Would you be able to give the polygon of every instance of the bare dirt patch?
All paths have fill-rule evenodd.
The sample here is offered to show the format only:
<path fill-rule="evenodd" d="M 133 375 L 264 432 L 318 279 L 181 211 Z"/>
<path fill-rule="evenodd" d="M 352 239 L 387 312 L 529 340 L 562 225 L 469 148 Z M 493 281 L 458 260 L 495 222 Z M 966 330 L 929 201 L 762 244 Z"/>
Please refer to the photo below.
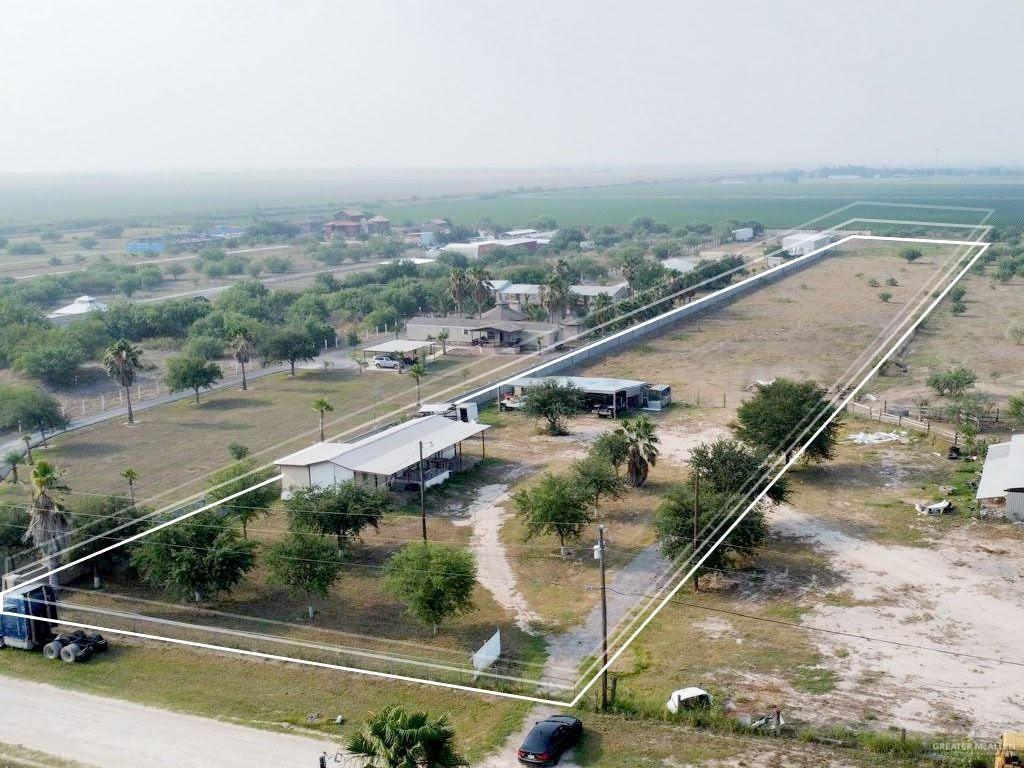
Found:
<path fill-rule="evenodd" d="M 1018 725 L 1024 698 L 1024 668 L 978 658 L 923 651 L 919 645 L 979 657 L 1017 661 L 1007 639 L 1024 634 L 1024 599 L 1020 587 L 1024 574 L 1019 540 L 1004 537 L 984 523 L 974 523 L 952 532 L 931 548 L 885 544 L 849 535 L 805 513 L 784 505 L 772 515 L 772 527 L 781 534 L 806 539 L 828 552 L 834 566 L 843 574 L 853 605 L 818 603 L 805 621 L 827 631 L 813 633 L 816 641 L 841 677 L 838 691 L 871 698 L 890 724 L 927 731 L 976 726 L 988 736 Z M 907 647 L 829 634 L 831 630 L 906 643 Z"/>

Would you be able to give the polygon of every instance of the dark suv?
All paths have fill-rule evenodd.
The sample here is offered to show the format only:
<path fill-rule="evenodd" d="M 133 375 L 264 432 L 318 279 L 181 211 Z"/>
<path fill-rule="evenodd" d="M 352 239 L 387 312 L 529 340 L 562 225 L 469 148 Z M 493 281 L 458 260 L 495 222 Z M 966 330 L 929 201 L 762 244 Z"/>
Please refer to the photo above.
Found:
<path fill-rule="evenodd" d="M 576 745 L 582 733 L 582 724 L 579 719 L 566 715 L 555 715 L 536 723 L 519 749 L 517 755 L 519 762 L 528 765 L 550 766 L 556 765 L 564 752 Z"/>

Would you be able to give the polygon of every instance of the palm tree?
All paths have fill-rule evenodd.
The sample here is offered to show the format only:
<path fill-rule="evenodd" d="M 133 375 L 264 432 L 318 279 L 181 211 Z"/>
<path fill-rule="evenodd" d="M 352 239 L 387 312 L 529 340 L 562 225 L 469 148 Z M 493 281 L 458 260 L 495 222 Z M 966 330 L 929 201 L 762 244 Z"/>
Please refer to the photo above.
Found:
<path fill-rule="evenodd" d="M 627 474 L 630 484 L 635 487 L 641 486 L 646 481 L 650 466 L 655 466 L 659 451 L 658 446 L 659 440 L 655 433 L 655 424 L 645 415 L 640 415 L 634 418 L 624 420 L 621 427 L 615 431 L 625 436 L 628 444 L 627 462 Z"/>
<path fill-rule="evenodd" d="M 572 271 L 565 259 L 559 258 L 553 267 L 553 273 L 561 280 L 566 283 L 572 282 Z"/>
<path fill-rule="evenodd" d="M 488 288 L 486 282 L 491 277 L 485 267 L 475 264 L 465 271 L 465 275 L 469 291 L 477 307 L 478 317 L 482 317 L 482 306 L 486 300 Z"/>
<path fill-rule="evenodd" d="M 124 470 L 121 474 L 121 477 L 126 480 L 128 484 L 130 504 L 133 508 L 135 505 L 134 484 L 138 477 L 138 473 L 134 469 L 129 467 Z"/>
<path fill-rule="evenodd" d="M 604 322 L 610 318 L 610 308 L 614 305 L 614 301 L 608 293 L 599 293 L 591 302 L 589 314 L 598 322 Z"/>
<path fill-rule="evenodd" d="M 564 309 L 567 304 L 570 294 L 568 283 L 556 274 L 552 274 L 541 287 L 541 300 L 542 304 L 548 312 L 548 318 L 552 319 L 556 311 L 564 317 Z"/>
<path fill-rule="evenodd" d="M 243 327 L 237 330 L 231 342 L 231 349 L 233 357 L 240 366 L 242 378 L 241 387 L 242 391 L 247 391 L 247 382 L 245 365 L 250 362 L 251 357 L 254 347 L 253 339 L 248 329 Z"/>
<path fill-rule="evenodd" d="M 312 405 L 313 409 L 319 413 L 319 436 L 320 442 L 325 442 L 324 422 L 326 412 L 333 412 L 334 409 L 330 402 L 323 398 L 317 398 Z"/>
<path fill-rule="evenodd" d="M 25 460 L 25 454 L 19 450 L 11 450 L 4 454 L 3 460 L 11 466 L 11 482 L 15 484 L 19 483 L 18 469 L 19 465 Z"/>
<path fill-rule="evenodd" d="M 456 752 L 454 745 L 455 733 L 446 713 L 434 719 L 424 712 L 408 712 L 397 706 L 389 706 L 378 714 L 370 714 L 361 730 L 352 736 L 348 744 L 348 751 L 355 755 L 367 758 L 366 768 L 453 768 L 470 764 Z"/>
<path fill-rule="evenodd" d="M 417 405 L 420 405 L 420 384 L 421 380 L 426 374 L 426 368 L 422 363 L 416 362 L 410 367 L 409 372 L 416 384 L 416 389 Z"/>
<path fill-rule="evenodd" d="M 26 463 L 30 465 L 34 464 L 34 461 L 31 448 L 31 435 L 25 434 L 22 438 L 26 446 Z"/>
<path fill-rule="evenodd" d="M 62 508 L 54 497 L 54 492 L 68 489 L 63 485 L 60 471 L 47 461 L 40 461 L 34 467 L 31 479 L 32 496 L 29 525 L 24 537 L 26 541 L 31 541 L 47 561 L 47 566 L 50 571 L 59 566 L 60 553 L 67 547 L 71 530 L 73 526 L 71 514 Z M 54 586 L 59 585 L 55 575 L 51 574 L 50 583 Z"/>
<path fill-rule="evenodd" d="M 458 314 L 462 317 L 463 311 L 463 303 L 465 299 L 468 287 L 468 283 L 465 271 L 457 267 L 453 267 L 449 275 L 448 282 L 449 292 L 454 303 Z"/>
<path fill-rule="evenodd" d="M 437 333 L 437 340 L 441 343 L 442 349 L 442 355 L 446 355 L 446 343 L 450 336 L 448 329 L 443 329 Z"/>
<path fill-rule="evenodd" d="M 135 380 L 136 372 L 143 369 L 141 361 L 142 350 L 124 339 L 122 339 L 107 348 L 103 358 L 102 363 L 108 375 L 119 383 L 125 390 L 127 401 L 127 408 L 128 424 L 134 424 L 130 389 Z"/>

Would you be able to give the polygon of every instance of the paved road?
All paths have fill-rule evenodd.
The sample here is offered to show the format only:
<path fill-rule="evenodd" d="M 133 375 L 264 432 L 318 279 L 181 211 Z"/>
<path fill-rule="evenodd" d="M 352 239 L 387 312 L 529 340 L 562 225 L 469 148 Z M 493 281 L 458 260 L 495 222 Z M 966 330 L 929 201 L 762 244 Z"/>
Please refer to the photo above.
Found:
<path fill-rule="evenodd" d="M 210 719 L 163 710 L 129 702 L 70 691 L 43 684 L 4 677 L 0 683 L 3 712 L 0 718 L 0 742 L 27 747 L 60 757 L 106 768 L 317 768 L 319 755 L 326 750 L 332 756 L 338 749 L 338 744 L 309 737 L 259 730 Z"/>

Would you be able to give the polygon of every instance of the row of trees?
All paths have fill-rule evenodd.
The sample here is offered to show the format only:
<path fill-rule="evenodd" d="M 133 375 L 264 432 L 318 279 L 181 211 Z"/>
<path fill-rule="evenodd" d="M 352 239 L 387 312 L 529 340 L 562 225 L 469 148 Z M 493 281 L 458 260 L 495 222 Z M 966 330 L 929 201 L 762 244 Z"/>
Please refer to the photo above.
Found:
<path fill-rule="evenodd" d="M 743 259 L 738 256 L 726 256 L 716 260 L 703 262 L 685 274 L 670 274 L 659 264 L 642 255 L 633 255 L 624 269 L 636 273 L 634 289 L 637 294 L 616 304 L 606 301 L 596 302 L 585 319 L 586 328 L 602 326 L 601 333 L 611 333 L 658 315 L 671 308 L 672 303 L 682 303 L 683 298 L 674 295 L 703 283 L 701 290 L 713 291 L 722 288 L 742 273 Z"/>
<path fill-rule="evenodd" d="M 140 580 L 178 599 L 208 600 L 234 589 L 257 565 L 260 545 L 248 536 L 248 525 L 269 513 L 279 490 L 270 471 L 259 469 L 242 446 L 231 447 L 236 461 L 213 476 L 205 499 L 210 503 L 234 496 L 227 502 L 199 513 L 126 546 L 92 557 L 95 577 L 130 569 Z M 289 530 L 285 536 L 267 545 L 263 559 L 268 584 L 308 599 L 310 619 L 314 618 L 313 598 L 325 599 L 366 528 L 376 529 L 391 507 L 389 492 L 350 482 L 327 488 L 299 489 L 285 504 Z M 134 485 L 139 475 L 129 468 L 120 475 L 128 482 L 129 504 L 120 496 L 87 497 L 69 510 L 59 498 L 69 490 L 60 471 L 48 461 L 36 462 L 31 475 L 32 500 L 27 514 L 15 509 L 4 510 L 0 547 L 5 555 L 19 551 L 24 542 L 31 542 L 52 568 L 58 566 L 60 553 L 71 544 L 77 556 L 86 556 L 139 532 L 150 510 L 135 505 Z M 407 606 L 408 612 L 436 633 L 442 621 L 473 609 L 472 595 L 476 582 L 476 562 L 469 550 L 435 543 L 420 542 L 401 548 L 385 562 L 384 588 Z"/>
<path fill-rule="evenodd" d="M 565 553 L 567 543 L 579 541 L 600 512 L 601 500 L 620 498 L 629 486 L 638 487 L 646 482 L 650 468 L 655 466 L 659 454 L 658 439 L 653 422 L 644 414 L 631 419 L 626 419 L 618 429 L 605 433 L 594 442 L 585 458 L 575 463 L 567 476 L 545 473 L 535 485 L 517 490 L 512 497 L 518 515 L 524 524 L 527 539 L 543 535 L 552 535 L 558 538 L 561 552 Z"/>
<path fill-rule="evenodd" d="M 248 525 L 267 513 L 279 490 L 272 482 L 144 538 L 132 549 L 131 563 L 143 581 L 176 597 L 200 601 L 234 589 L 257 564 L 260 545 L 248 537 Z M 392 507 L 388 491 L 348 482 L 325 488 L 313 487 L 296 490 L 285 503 L 289 533 L 266 546 L 262 557 L 268 584 L 307 599 L 309 618 L 314 616 L 313 598 L 325 599 L 339 578 L 364 530 L 377 527 Z M 405 604 L 409 613 L 435 632 L 444 620 L 472 609 L 472 592 L 476 582 L 476 562 L 468 550 L 434 543 L 420 542 L 401 548 L 385 562 L 384 588 Z M 252 460 L 244 456 L 214 476 L 207 501 L 224 499 L 270 478 L 266 471 L 259 471 Z"/>

